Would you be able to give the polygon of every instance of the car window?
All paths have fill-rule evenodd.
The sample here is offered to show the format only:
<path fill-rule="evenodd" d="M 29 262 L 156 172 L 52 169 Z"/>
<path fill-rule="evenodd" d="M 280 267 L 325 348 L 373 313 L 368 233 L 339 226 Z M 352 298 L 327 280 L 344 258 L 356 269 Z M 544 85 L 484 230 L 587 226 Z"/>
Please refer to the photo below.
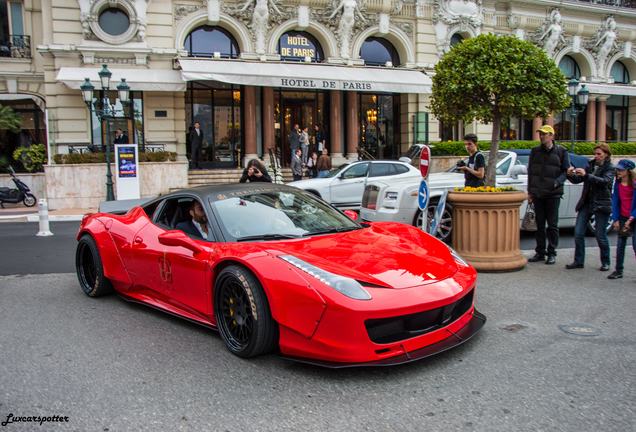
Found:
<path fill-rule="evenodd" d="M 375 177 L 395 175 L 395 171 L 394 167 L 397 165 L 389 163 L 371 163 L 370 166 L 370 172 L 369 177 Z"/>
<path fill-rule="evenodd" d="M 368 167 L 368 163 L 360 163 L 352 166 L 343 173 L 343 178 L 346 179 L 365 177 L 367 174 Z"/>
<path fill-rule="evenodd" d="M 507 174 L 509 168 L 512 160 L 513 159 L 509 158 L 500 163 L 496 168 L 496 174 L 499 175 L 503 175 Z"/>
<path fill-rule="evenodd" d="M 518 155 L 516 160 L 515 165 L 523 165 L 527 167 L 529 162 L 529 155 Z"/>
<path fill-rule="evenodd" d="M 409 168 L 403 165 L 399 164 L 393 164 L 393 168 L 395 169 L 397 175 L 398 174 L 403 174 L 409 172 Z"/>
<path fill-rule="evenodd" d="M 193 220 L 189 210 L 196 199 L 192 197 L 175 197 L 164 201 L 164 205 L 158 208 L 156 217 L 154 220 L 155 224 L 161 227 L 169 230 L 180 229 L 185 232 L 188 236 L 198 239 L 203 238 L 193 230 L 189 232 L 183 229 L 183 223 Z M 212 235 L 209 229 L 209 237 L 204 240 L 212 239 Z M 178 226 L 182 223 L 181 227 Z M 205 206 L 201 206 L 205 209 Z"/>
<path fill-rule="evenodd" d="M 148 217 L 149 219 L 154 220 L 153 216 L 154 214 L 157 210 L 159 206 L 162 202 L 161 199 L 146 205 L 142 206 L 142 208 Z"/>
<path fill-rule="evenodd" d="M 343 168 L 349 165 L 350 164 L 346 163 L 341 165 L 336 168 L 332 168 L 328 173 L 326 177 L 327 178 L 335 177 L 338 173 L 342 171 Z"/>

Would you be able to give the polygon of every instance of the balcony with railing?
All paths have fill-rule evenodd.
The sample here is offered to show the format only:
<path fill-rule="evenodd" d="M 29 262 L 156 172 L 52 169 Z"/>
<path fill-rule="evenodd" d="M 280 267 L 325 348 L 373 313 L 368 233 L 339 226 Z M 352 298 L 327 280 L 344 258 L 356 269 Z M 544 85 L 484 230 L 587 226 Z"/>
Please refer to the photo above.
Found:
<path fill-rule="evenodd" d="M 601 5 L 619 7 L 632 8 L 636 8 L 636 0 L 578 0 L 576 1 Z"/>
<path fill-rule="evenodd" d="M 9 37 L 3 40 L 0 40 L 0 57 L 18 58 L 31 59 L 31 45 L 30 36 L 24 35 L 9 35 Z"/>

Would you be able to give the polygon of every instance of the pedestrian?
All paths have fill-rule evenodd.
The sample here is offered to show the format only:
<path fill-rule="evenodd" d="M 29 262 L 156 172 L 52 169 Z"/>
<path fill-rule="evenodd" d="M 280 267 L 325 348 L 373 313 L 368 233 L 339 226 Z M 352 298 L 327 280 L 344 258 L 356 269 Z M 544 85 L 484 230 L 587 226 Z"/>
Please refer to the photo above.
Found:
<path fill-rule="evenodd" d="M 303 164 L 301 158 L 302 152 L 300 148 L 297 148 L 291 162 L 291 166 L 293 177 L 293 181 L 297 181 L 302 179 L 303 169 Z"/>
<path fill-rule="evenodd" d="M 293 159 L 296 149 L 300 148 L 300 131 L 299 126 L 298 124 L 294 124 L 293 128 L 289 135 L 288 140 L 291 152 L 291 158 Z"/>
<path fill-rule="evenodd" d="M 119 129 L 116 129 L 116 132 L 114 140 L 114 144 L 127 144 L 129 143 L 129 139 L 127 135 L 128 134 L 125 134 L 121 128 L 117 128 Z"/>
<path fill-rule="evenodd" d="M 537 226 L 535 234 L 536 244 L 535 255 L 527 261 L 532 262 L 545 261 L 545 264 L 555 264 L 559 237 L 558 222 L 560 201 L 564 191 L 564 184 L 569 166 L 569 157 L 566 149 L 554 142 L 554 128 L 549 125 L 545 125 L 538 129 L 541 144 L 531 150 L 528 167 L 528 203 L 534 204 Z"/>
<path fill-rule="evenodd" d="M 260 160 L 256 159 L 251 159 L 243 171 L 242 175 L 239 181 L 240 183 L 253 182 L 267 182 L 271 183 L 272 180 L 267 171 L 264 165 Z"/>
<path fill-rule="evenodd" d="M 191 157 L 190 161 L 191 165 L 191 169 L 200 169 L 200 158 L 201 150 L 203 143 L 204 134 L 200 127 L 200 122 L 196 121 L 190 135 L 191 153 Z"/>
<path fill-rule="evenodd" d="M 613 228 L 618 231 L 618 236 L 616 250 L 616 262 L 615 271 L 608 276 L 608 279 L 618 279 L 623 277 L 623 270 L 625 250 L 628 238 L 632 238 L 632 247 L 636 257 L 636 235 L 634 235 L 634 225 L 636 218 L 636 174 L 634 171 L 636 164 L 630 160 L 624 159 L 620 159 L 616 166 L 616 178 L 612 195 L 612 212 Z"/>
<path fill-rule="evenodd" d="M 324 134 L 320 126 L 321 125 L 315 124 L 314 127 L 314 136 L 316 148 L 314 150 L 318 152 L 319 153 L 321 153 L 325 145 L 325 139 Z"/>
<path fill-rule="evenodd" d="M 466 134 L 464 137 L 464 144 L 469 156 L 468 164 L 458 164 L 458 169 L 464 173 L 465 181 L 465 186 L 476 187 L 484 186 L 485 168 L 485 159 L 482 153 L 479 152 L 477 143 L 478 139 L 477 135 L 473 134 Z"/>
<path fill-rule="evenodd" d="M 307 162 L 309 146 L 309 141 L 308 128 L 304 127 L 301 132 L 300 135 L 299 139 L 300 145 L 302 152 L 302 160 L 303 164 L 306 164 Z"/>
<path fill-rule="evenodd" d="M 322 153 L 318 160 L 316 164 L 318 172 L 318 178 L 323 178 L 327 177 L 332 167 L 331 159 L 328 153 L 328 149 L 325 147 L 323 147 Z"/>
<path fill-rule="evenodd" d="M 610 249 L 607 234 L 607 227 L 611 211 L 611 198 L 612 184 L 615 174 L 614 167 L 611 161 L 611 150 L 607 144 L 603 143 L 597 145 L 594 149 L 594 156 L 587 168 L 579 168 L 569 167 L 567 173 L 568 178 L 573 184 L 584 183 L 581 196 L 576 206 L 577 216 L 575 228 L 575 256 L 573 262 L 566 265 L 566 269 L 584 268 L 585 250 L 585 236 L 590 218 L 594 215 L 595 221 L 595 234 L 600 251 L 601 264 L 600 271 L 608 271 L 610 267 Z"/>
<path fill-rule="evenodd" d="M 317 152 L 313 151 L 306 164 L 308 176 L 311 178 L 316 178 L 318 174 L 317 164 L 318 160 Z"/>

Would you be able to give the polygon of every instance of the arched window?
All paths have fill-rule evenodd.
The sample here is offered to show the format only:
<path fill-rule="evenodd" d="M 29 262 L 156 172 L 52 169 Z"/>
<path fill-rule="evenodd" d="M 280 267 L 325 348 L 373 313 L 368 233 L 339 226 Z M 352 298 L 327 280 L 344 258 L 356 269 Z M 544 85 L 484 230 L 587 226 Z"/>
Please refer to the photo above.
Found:
<path fill-rule="evenodd" d="M 623 63 L 617 60 L 612 67 L 610 74 L 613 79 L 615 83 L 619 83 L 626 84 L 630 82 L 629 72 Z"/>
<path fill-rule="evenodd" d="M 580 79 L 581 75 L 580 69 L 578 63 L 571 56 L 565 55 L 559 63 L 559 67 L 563 74 L 569 79 L 573 78 Z"/>
<path fill-rule="evenodd" d="M 195 29 L 185 38 L 184 47 L 188 52 L 188 56 L 193 57 L 209 57 L 232 58 L 237 58 L 240 53 L 237 42 L 227 30 L 219 27 L 205 25 Z"/>
<path fill-rule="evenodd" d="M 315 37 L 306 32 L 294 31 L 290 31 L 283 34 L 278 41 L 278 53 L 283 61 L 309 61 L 318 63 L 324 60 L 323 50 Z"/>
<path fill-rule="evenodd" d="M 365 65 L 374 66 L 398 66 L 400 63 L 399 57 L 395 49 L 391 43 L 385 39 L 377 37 L 370 37 L 365 40 L 360 50 L 360 57 L 365 61 Z"/>
<path fill-rule="evenodd" d="M 454 34 L 453 34 L 450 40 L 450 47 L 452 47 L 459 43 L 465 39 L 461 34 L 457 33 L 456 33 Z"/>

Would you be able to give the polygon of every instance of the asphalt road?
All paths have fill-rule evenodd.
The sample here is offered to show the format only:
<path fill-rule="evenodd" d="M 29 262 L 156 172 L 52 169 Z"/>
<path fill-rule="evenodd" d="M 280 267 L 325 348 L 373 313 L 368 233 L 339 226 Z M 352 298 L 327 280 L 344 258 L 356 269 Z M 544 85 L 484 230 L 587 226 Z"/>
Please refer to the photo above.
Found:
<path fill-rule="evenodd" d="M 0 238 L 2 242 L 2 252 L 0 256 L 0 275 L 64 273 L 74 272 L 74 255 L 76 244 L 75 236 L 79 226 L 79 222 L 56 222 L 49 224 L 54 235 L 50 237 L 35 237 L 39 227 L 37 223 L 20 223 L 4 222 L 0 224 Z M 565 249 L 574 247 L 573 229 L 562 229 L 559 247 Z M 535 249 L 534 233 L 521 232 L 521 249 L 529 251 Z M 592 246 L 596 244 L 593 236 L 586 239 L 588 246 Z M 611 244 L 615 246 L 616 234 L 611 234 L 610 239 Z"/>
<path fill-rule="evenodd" d="M 480 274 L 476 305 L 489 319 L 481 333 L 461 347 L 416 363 L 388 368 L 330 370 L 289 362 L 274 354 L 246 361 L 229 354 L 216 332 L 113 296 L 91 300 L 81 292 L 74 274 L 52 274 L 0 277 L 0 420 L 5 421 L 8 415 L 68 416 L 69 423 L 9 424 L 5 430 L 148 431 L 442 431 L 634 431 L 636 396 L 636 345 L 634 309 L 636 302 L 636 268 L 628 267 L 625 280 L 608 281 L 605 274 L 589 268 L 569 273 L 558 267 L 535 264 L 513 274 Z M 577 323 L 578 328 L 589 325 L 600 334 L 579 336 L 563 332 L 558 326 Z"/>

